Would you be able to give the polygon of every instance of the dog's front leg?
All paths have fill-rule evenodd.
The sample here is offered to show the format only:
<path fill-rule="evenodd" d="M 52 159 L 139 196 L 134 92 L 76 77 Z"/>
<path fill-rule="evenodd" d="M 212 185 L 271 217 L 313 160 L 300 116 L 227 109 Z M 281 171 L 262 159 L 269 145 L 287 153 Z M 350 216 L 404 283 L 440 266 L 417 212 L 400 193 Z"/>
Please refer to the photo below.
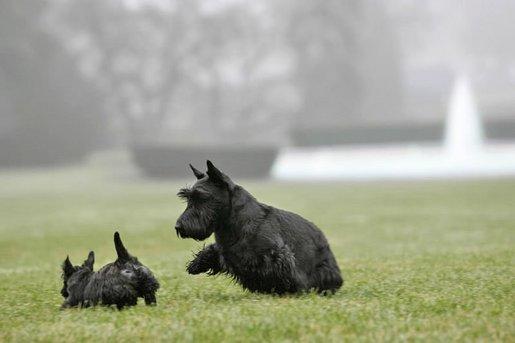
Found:
<path fill-rule="evenodd" d="M 68 300 L 65 300 L 61 306 L 60 309 L 65 309 L 73 307 Z"/>
<path fill-rule="evenodd" d="M 153 293 L 149 293 L 144 296 L 145 305 L 146 304 L 148 306 L 156 306 L 157 303 L 155 294 Z"/>
<path fill-rule="evenodd" d="M 215 244 L 211 244 L 204 248 L 196 254 L 194 259 L 188 263 L 187 270 L 189 274 L 196 274 L 208 272 L 210 275 L 214 275 L 224 271 L 222 257 L 218 246 L 215 242 Z"/>

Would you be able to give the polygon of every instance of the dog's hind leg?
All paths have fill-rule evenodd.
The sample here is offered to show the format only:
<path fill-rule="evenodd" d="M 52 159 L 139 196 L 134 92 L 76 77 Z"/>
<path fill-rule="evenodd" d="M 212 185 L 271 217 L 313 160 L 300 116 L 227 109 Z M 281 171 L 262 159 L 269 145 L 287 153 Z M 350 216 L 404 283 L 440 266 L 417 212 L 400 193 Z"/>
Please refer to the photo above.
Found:
<path fill-rule="evenodd" d="M 240 258 L 240 265 L 244 266 L 236 270 L 235 275 L 238 281 L 247 289 L 253 292 L 272 293 L 279 294 L 303 292 L 309 289 L 308 277 L 296 266 L 296 260 L 294 254 L 288 246 L 283 243 L 266 251 L 247 256 L 247 258 Z"/>
<path fill-rule="evenodd" d="M 207 246 L 196 254 L 194 259 L 188 263 L 187 270 L 189 274 L 196 274 L 208 272 L 210 275 L 214 275 L 224 271 L 224 267 L 223 258 L 220 253 L 219 248 L 216 243 Z"/>

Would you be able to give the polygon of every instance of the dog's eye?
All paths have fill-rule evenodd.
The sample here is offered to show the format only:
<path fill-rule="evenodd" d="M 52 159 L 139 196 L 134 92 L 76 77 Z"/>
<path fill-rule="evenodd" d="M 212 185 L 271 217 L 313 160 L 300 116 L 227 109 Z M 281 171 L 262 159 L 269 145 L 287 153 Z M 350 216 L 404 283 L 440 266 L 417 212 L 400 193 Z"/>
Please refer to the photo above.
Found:
<path fill-rule="evenodd" d="M 182 188 L 177 194 L 178 197 L 182 199 L 187 200 L 190 198 L 191 194 L 191 190 L 187 188 Z"/>
<path fill-rule="evenodd" d="M 196 191 L 192 192 L 191 196 L 194 200 L 201 201 L 205 201 L 210 199 L 211 197 L 212 196 L 208 193 L 202 191 L 194 190 Z"/>
<path fill-rule="evenodd" d="M 134 275 L 134 272 L 132 270 L 126 269 L 124 269 L 120 272 L 124 275 L 129 277 Z"/>

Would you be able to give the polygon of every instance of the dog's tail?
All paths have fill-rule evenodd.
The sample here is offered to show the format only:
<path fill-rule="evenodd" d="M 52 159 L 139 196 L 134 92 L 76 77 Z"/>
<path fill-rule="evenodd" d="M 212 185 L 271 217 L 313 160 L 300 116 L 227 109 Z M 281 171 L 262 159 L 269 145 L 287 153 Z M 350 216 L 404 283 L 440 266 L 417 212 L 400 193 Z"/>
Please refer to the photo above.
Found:
<path fill-rule="evenodd" d="M 130 258 L 131 257 L 127 250 L 124 246 L 121 240 L 120 236 L 118 232 L 115 232 L 114 235 L 114 243 L 115 247 L 118 257 L 118 259 L 122 260 L 126 260 Z"/>

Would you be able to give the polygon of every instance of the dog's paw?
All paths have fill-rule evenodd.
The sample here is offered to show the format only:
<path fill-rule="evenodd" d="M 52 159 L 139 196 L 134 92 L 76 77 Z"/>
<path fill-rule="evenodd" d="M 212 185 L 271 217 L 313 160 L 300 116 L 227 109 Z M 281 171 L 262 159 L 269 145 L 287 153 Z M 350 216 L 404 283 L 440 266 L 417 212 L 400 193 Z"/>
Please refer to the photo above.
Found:
<path fill-rule="evenodd" d="M 210 269 L 198 260 L 194 260 L 190 262 L 187 267 L 187 272 L 190 274 L 195 275 L 206 272 Z"/>

